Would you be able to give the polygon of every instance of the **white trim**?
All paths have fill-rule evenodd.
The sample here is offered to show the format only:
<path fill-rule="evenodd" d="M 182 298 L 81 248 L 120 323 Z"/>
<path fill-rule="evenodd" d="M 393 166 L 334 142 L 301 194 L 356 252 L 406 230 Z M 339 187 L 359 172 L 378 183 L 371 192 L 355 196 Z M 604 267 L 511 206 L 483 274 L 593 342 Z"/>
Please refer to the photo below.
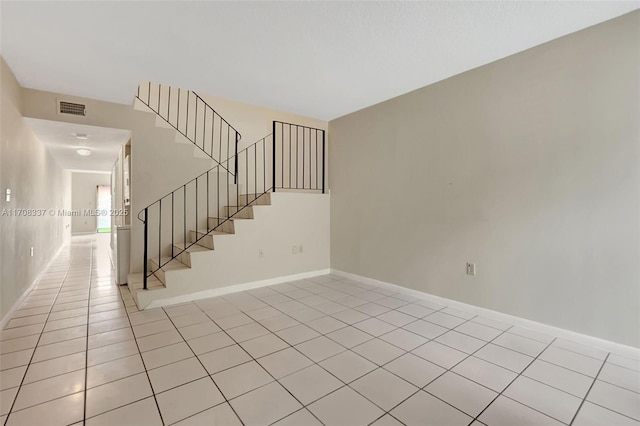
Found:
<path fill-rule="evenodd" d="M 22 304 L 24 300 L 33 289 L 42 276 L 49 268 L 51 264 L 58 256 L 65 245 L 67 244 L 68 240 L 66 237 L 63 242 L 48 262 L 46 266 L 40 271 L 36 277 L 25 291 L 21 295 L 12 306 L 10 310 L 5 314 L 0 322 L 0 329 L 3 329 L 10 320 L 14 318 L 12 317 Z"/>
<path fill-rule="evenodd" d="M 154 300 L 142 309 L 144 310 L 182 303 L 229 294 L 287 282 L 328 274 L 330 273 L 331 269 L 323 269 L 312 271 L 285 276 L 278 277 L 222 287 L 184 295 Z"/>
<path fill-rule="evenodd" d="M 67 171 L 74 173 L 96 174 L 106 174 L 110 175 L 113 171 L 95 170 L 94 170 L 74 169 L 64 169 Z"/>
<path fill-rule="evenodd" d="M 640 349 L 630 346 L 583 334 L 515 316 L 492 310 L 437 296 L 427 293 L 378 280 L 334 269 L 331 269 L 331 273 L 343 277 L 369 284 L 383 287 L 410 295 L 418 298 L 483 316 L 490 319 L 524 327 L 537 332 L 573 341 L 585 345 L 601 349 L 608 352 L 612 352 L 630 357 L 637 358 L 640 354 Z"/>

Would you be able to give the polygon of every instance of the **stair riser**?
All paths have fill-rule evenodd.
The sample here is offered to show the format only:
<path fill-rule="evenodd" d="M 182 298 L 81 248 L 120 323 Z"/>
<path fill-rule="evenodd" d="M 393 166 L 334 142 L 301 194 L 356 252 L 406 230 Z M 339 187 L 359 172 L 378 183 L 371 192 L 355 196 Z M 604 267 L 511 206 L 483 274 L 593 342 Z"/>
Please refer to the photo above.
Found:
<path fill-rule="evenodd" d="M 219 228 L 216 230 L 232 234 L 236 233 L 235 232 L 235 228 L 234 221 L 232 220 L 226 220 L 225 222 L 221 223 Z M 209 229 L 214 229 L 218 224 L 218 220 L 215 218 L 209 218 L 208 225 L 209 225 Z"/>
<path fill-rule="evenodd" d="M 166 287 L 166 272 L 162 269 L 160 269 L 156 271 L 155 270 L 154 274 L 158 280 L 162 282 Z"/>
<path fill-rule="evenodd" d="M 239 201 L 240 205 L 245 205 L 249 200 L 251 205 L 270 205 L 271 201 L 270 192 L 260 196 L 254 201 L 255 195 L 239 195 Z"/>
<path fill-rule="evenodd" d="M 214 245 L 213 236 L 211 235 L 206 235 L 197 242 L 195 243 L 203 247 L 208 248 L 212 250 L 214 249 Z M 190 242 L 194 242 L 195 241 L 197 237 L 195 236 L 197 235 L 195 231 L 190 231 L 189 236 L 190 234 Z"/>
<path fill-rule="evenodd" d="M 242 209 L 238 212 L 236 207 L 226 207 L 223 209 L 225 216 L 231 216 L 239 218 L 248 219 L 254 219 L 252 206 L 249 206 Z"/>
<path fill-rule="evenodd" d="M 149 271 L 155 271 L 153 270 L 160 268 L 156 260 L 150 259 L 148 262 L 148 267 Z"/>
<path fill-rule="evenodd" d="M 184 251 L 178 255 L 177 259 L 184 264 L 192 268 L 190 252 Z"/>

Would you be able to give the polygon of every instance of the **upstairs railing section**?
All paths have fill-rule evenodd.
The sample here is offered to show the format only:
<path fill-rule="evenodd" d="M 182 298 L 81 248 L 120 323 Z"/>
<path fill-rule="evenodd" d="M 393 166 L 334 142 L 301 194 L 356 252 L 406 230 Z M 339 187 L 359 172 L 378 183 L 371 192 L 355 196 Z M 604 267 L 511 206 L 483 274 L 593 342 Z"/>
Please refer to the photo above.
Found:
<path fill-rule="evenodd" d="M 237 156 L 239 142 L 241 138 L 241 134 L 195 92 L 156 83 L 148 82 L 138 85 L 137 99 L 148 107 L 167 123 L 225 169 L 235 175 L 237 164 L 233 162 L 223 165 L 227 159 Z"/>
<path fill-rule="evenodd" d="M 311 190 L 318 190 L 325 194 L 325 130 L 275 120 L 272 125 L 273 143 L 273 160 L 272 179 L 274 183 L 273 190 L 280 189 Z"/>
<path fill-rule="evenodd" d="M 228 229 L 229 220 L 240 213 L 262 196 L 272 190 L 271 172 L 272 146 L 272 136 L 268 135 L 241 151 L 233 157 L 210 169 L 154 202 L 140 212 L 137 218 L 144 223 L 144 289 L 147 289 L 147 281 L 149 277 L 213 231 Z M 234 162 L 238 171 L 235 178 L 225 171 Z"/>

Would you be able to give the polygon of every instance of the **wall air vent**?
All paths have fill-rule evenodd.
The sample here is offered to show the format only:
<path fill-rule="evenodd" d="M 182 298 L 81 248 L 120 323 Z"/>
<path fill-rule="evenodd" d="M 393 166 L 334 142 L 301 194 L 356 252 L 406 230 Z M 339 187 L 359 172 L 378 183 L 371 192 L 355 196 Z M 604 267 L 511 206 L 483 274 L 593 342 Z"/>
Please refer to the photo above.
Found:
<path fill-rule="evenodd" d="M 82 104 L 74 103 L 63 101 L 59 101 L 59 113 L 64 114 L 68 114 L 82 116 L 86 116 L 86 105 Z"/>

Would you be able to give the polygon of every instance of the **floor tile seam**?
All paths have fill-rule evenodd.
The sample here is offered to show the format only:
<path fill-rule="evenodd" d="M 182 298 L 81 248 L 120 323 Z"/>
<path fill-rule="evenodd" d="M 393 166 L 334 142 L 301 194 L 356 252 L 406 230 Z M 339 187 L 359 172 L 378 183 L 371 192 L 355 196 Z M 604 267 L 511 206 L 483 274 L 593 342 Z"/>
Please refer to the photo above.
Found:
<path fill-rule="evenodd" d="M 583 406 L 589 395 L 597 380 L 599 375 L 604 367 L 608 358 L 610 354 L 607 354 L 605 358 L 602 362 L 598 371 L 593 379 L 591 384 L 589 388 L 584 396 L 581 401 L 578 408 L 574 414 L 569 424 L 571 426 L 574 422 L 577 417 L 578 414 Z"/>
<path fill-rule="evenodd" d="M 604 383 L 605 383 L 614 387 L 637 394 L 640 396 L 640 390 L 633 390 L 619 384 L 613 383 L 609 381 L 605 380 L 601 378 L 598 378 L 597 381 Z"/>
<path fill-rule="evenodd" d="M 17 400 L 21 390 L 27 373 L 35 355 L 36 350 L 34 349 L 29 358 L 29 362 L 26 364 L 27 368 L 24 373 L 19 385 L 18 384 L 18 389 L 14 397 L 10 407 L 6 414 L 7 416 L 5 420 L 5 426 L 11 417 L 12 412 Z M 53 306 L 55 305 L 55 298 L 52 307 L 47 314 L 47 319 L 52 311 Z M 66 278 L 69 270 L 68 268 L 62 281 L 63 285 Z M 38 338 L 38 342 L 36 342 L 36 348 L 38 343 L 42 336 L 43 332 L 41 332 Z M 56 295 L 56 300 L 58 296 L 60 291 L 60 289 L 63 287 L 61 286 Z M 68 266 L 70 267 L 70 263 Z"/>
<path fill-rule="evenodd" d="M 481 347 L 470 353 L 465 353 L 467 352 L 459 351 L 467 355 L 459 361 L 448 368 L 445 368 L 437 364 L 440 368 L 444 368 L 446 370 L 431 380 L 426 384 L 419 389 L 426 391 L 431 395 L 433 395 L 429 392 L 425 389 L 431 384 L 443 376 L 448 372 L 450 372 L 473 382 L 493 392 L 496 392 L 483 385 L 465 377 L 458 374 L 452 370 L 462 363 L 473 356 L 473 355 L 492 342 L 493 341 L 489 341 L 484 343 Z M 507 332 L 508 329 L 506 329 L 493 339 L 494 340 L 500 336 Z M 457 407 L 453 407 L 467 415 L 467 413 Z M 478 315 L 470 318 L 464 322 L 469 322 Z M 441 399 L 435 395 L 432 396 Z M 488 404 L 490 405 L 493 400 Z M 475 416 L 469 416 L 473 418 Z M 417 357 L 418 355 L 413 354 Z M 436 342 L 442 344 L 444 343 Z"/>
<path fill-rule="evenodd" d="M 550 415 L 532 407 L 522 402 L 518 401 L 513 398 L 509 398 L 509 396 L 503 394 L 518 378 L 522 376 L 525 371 L 534 363 L 547 348 L 549 348 L 556 339 L 555 337 L 553 340 L 546 344 L 545 349 L 544 349 L 526 365 L 524 369 L 520 372 L 504 387 L 502 391 L 497 394 L 485 407 L 478 415 L 474 416 L 474 420 L 477 420 L 497 399 L 501 396 L 508 398 L 533 410 L 553 419 L 559 421 L 560 423 L 567 424 Z"/>
<path fill-rule="evenodd" d="M 441 308 L 422 317 L 416 317 L 412 315 L 403 312 L 396 309 L 392 309 L 386 312 L 373 316 L 371 317 L 376 318 L 389 324 L 395 326 L 399 328 L 403 328 L 409 325 L 417 322 L 421 320 L 426 321 L 425 318 L 433 314 L 441 311 L 441 310 L 447 308 L 445 307 Z M 414 320 L 401 326 L 398 326 L 378 317 L 387 314 L 390 312 L 397 312 L 402 314 L 411 316 Z M 432 324 L 439 325 L 437 324 L 433 323 L 429 321 Z"/>
<path fill-rule="evenodd" d="M 584 402 L 592 404 L 609 411 L 632 420 L 635 422 L 640 423 L 640 418 L 634 418 L 630 416 L 627 414 L 622 413 L 611 408 L 596 402 L 592 401 L 589 400 Z"/>
<path fill-rule="evenodd" d="M 250 357 L 252 361 L 259 365 L 265 372 L 287 392 L 288 392 L 291 397 L 295 399 L 298 403 L 304 406 L 304 404 L 297 398 L 284 386 L 275 378 L 275 376 L 260 364 L 256 358 L 251 354 L 234 338 L 227 332 L 228 331 L 223 329 L 223 330 L 227 336 L 231 339 Z M 281 340 L 290 347 L 296 349 L 295 347 L 291 345 L 279 336 L 267 329 L 267 331 Z M 205 312 L 206 315 L 211 318 L 211 319 L 216 325 L 217 326 L 222 329 L 218 323 Z M 236 415 L 237 415 L 239 419 L 240 417 L 231 404 L 230 405 Z M 223 395 L 224 396 L 228 403 L 227 397 L 223 394 L 221 389 L 219 389 Z M 214 381 L 213 376 L 212 374 L 211 377 L 215 384 L 215 379 Z M 249 391 L 249 392 L 256 389 L 258 388 L 255 388 Z M 216 382 L 216 386 L 219 388 L 219 387 Z M 313 416 L 317 418 L 313 413 L 312 414 Z M 301 354 L 305 357 L 307 355 Z M 274 309 L 280 310 L 278 309 L 274 307 Z M 309 360 L 311 361 L 315 363 L 313 360 Z M 267 328 L 263 326 L 265 329 Z M 219 373 L 218 371 L 216 374 Z"/>
<path fill-rule="evenodd" d="M 108 413 L 134 404 L 144 400 L 150 398 L 154 397 L 153 391 L 150 395 L 145 396 L 141 398 L 135 399 L 122 405 L 103 411 L 99 413 L 93 414 L 92 416 L 84 418 L 82 423 L 85 424 L 87 420 L 103 415 Z M 163 425 L 165 424 L 163 420 Z M 68 426 L 74 426 L 72 425 L 74 424 L 70 425 Z M 96 388 L 91 388 L 94 389 Z M 162 421 L 162 416 L 161 419 Z"/>
<path fill-rule="evenodd" d="M 209 374 L 209 371 L 204 364 L 196 354 L 189 344 L 187 342 L 187 346 L 207 374 L 210 379 L 226 403 L 227 403 L 238 419 L 244 424 L 240 418 L 234 407 L 229 403 L 229 400 L 218 384 L 215 381 L 212 374 Z M 171 318 L 169 319 L 180 335 L 183 340 L 185 340 L 184 337 Z M 218 324 L 205 312 L 201 310 L 205 315 L 211 319 L 218 328 L 220 328 Z M 229 338 L 233 340 L 233 338 L 225 332 Z M 163 307 L 162 309 L 166 316 L 166 311 Z M 247 355 L 251 356 L 250 354 Z"/>
<path fill-rule="evenodd" d="M 135 333 L 133 329 L 133 326 L 131 322 L 130 313 L 126 310 L 126 317 L 129 324 L 134 335 L 133 341 L 135 342 L 136 348 L 140 356 L 150 389 L 159 415 L 162 423 L 164 425 L 166 424 L 163 418 L 156 395 L 153 391 L 153 388 L 147 367 L 143 356 L 136 338 L 135 337 Z M 122 292 L 120 292 L 120 296 L 122 300 Z"/>
<path fill-rule="evenodd" d="M 539 360 L 555 366 L 569 371 L 589 378 L 590 379 L 594 379 L 595 376 L 590 376 L 590 375 L 563 365 L 557 363 L 549 360 L 540 358 Z M 540 354 L 541 356 L 547 348 L 546 348 L 535 358 L 539 358 Z M 603 367 L 603 363 L 599 369 L 599 370 Z"/>
<path fill-rule="evenodd" d="M 50 403 L 54 401 L 62 399 L 67 397 L 85 392 L 84 388 L 83 390 L 70 392 L 71 393 L 60 396 L 26 407 L 21 408 L 17 410 L 13 410 L 12 409 L 11 414 L 18 413 L 28 410 L 32 409 L 41 405 Z M 9 417 L 7 412 L 7 414 L 5 414 L 7 417 L 7 422 Z"/>
<path fill-rule="evenodd" d="M 552 347 L 573 353 L 574 354 L 580 355 L 600 362 L 607 358 L 610 353 L 610 352 L 602 350 L 605 354 L 605 358 L 599 358 L 583 353 L 579 352 L 575 350 L 569 349 L 556 345 L 552 345 Z M 543 342 L 530 338 L 528 339 L 541 343 L 545 343 Z M 518 336 L 528 338 L 527 336 Z M 594 349 L 598 349 L 599 348 L 591 347 Z M 516 333 L 512 333 L 510 334 L 514 334 Z"/>
<path fill-rule="evenodd" d="M 227 401 L 223 401 L 219 403 L 202 410 L 195 413 L 191 414 L 186 417 L 182 418 L 171 423 L 167 424 L 167 426 L 171 426 L 184 421 L 188 419 L 196 416 L 205 412 L 209 410 L 217 407 L 224 404 L 230 405 Z M 230 408 L 233 410 L 232 406 Z"/>
<path fill-rule="evenodd" d="M 20 311 L 24 309 L 20 308 L 19 310 L 18 308 L 12 317 L 12 319 L 29 318 L 29 317 L 41 315 L 46 314 L 46 312 L 42 313 L 30 313 L 22 315 L 19 314 L 21 314 Z M 26 308 L 23 310 L 33 309 L 35 308 Z M 18 315 L 20 316 L 15 316 Z"/>
<path fill-rule="evenodd" d="M 314 414 L 310 412 L 307 407 L 303 406 L 302 407 L 295 411 L 275 421 L 268 424 L 270 426 L 272 426 L 279 422 L 284 420 L 303 410 L 309 412 L 309 414 L 317 420 L 323 426 L 327 425 L 326 424 L 320 421 Z"/>
<path fill-rule="evenodd" d="M 87 323 L 86 328 L 85 355 L 84 385 L 83 417 L 83 425 L 87 416 L 87 393 L 88 377 L 88 373 L 89 343 L 89 325 L 91 313 L 91 303 L 90 305 L 92 286 L 91 286 L 93 275 L 93 269 L 94 257 L 96 254 L 96 250 L 95 243 L 92 243 L 90 248 L 91 252 L 89 259 L 89 269 L 90 271 L 88 279 L 88 288 L 87 299 L 89 304 L 86 315 L 86 319 Z"/>
<path fill-rule="evenodd" d="M 460 361 L 449 368 L 445 368 L 431 361 L 425 359 L 421 357 L 416 354 L 412 353 L 412 351 L 405 351 L 405 353 L 387 362 L 380 367 L 387 372 L 412 385 L 418 388 L 418 391 L 401 401 L 388 411 L 391 411 L 413 396 L 416 393 L 422 390 L 426 392 L 425 388 L 430 384 L 445 374 L 450 371 L 455 374 L 455 372 L 451 370 L 470 357 L 476 352 L 490 342 L 488 342 L 477 350 L 471 354 L 467 354 L 467 356 Z M 435 365 L 440 368 L 444 369 L 444 371 L 428 382 L 428 383 L 421 387 L 414 384 L 405 379 L 394 372 L 385 367 L 397 359 L 407 354 L 411 354 L 425 361 Z M 434 339 L 430 339 L 421 346 L 428 343 Z M 462 411 L 458 407 L 453 407 L 457 409 L 455 410 Z M 466 320 L 465 322 L 471 321 L 472 318 Z M 450 406 L 452 404 L 446 403 Z M 454 349 L 456 348 L 451 348 Z M 445 402 L 447 401 L 442 401 Z"/>

